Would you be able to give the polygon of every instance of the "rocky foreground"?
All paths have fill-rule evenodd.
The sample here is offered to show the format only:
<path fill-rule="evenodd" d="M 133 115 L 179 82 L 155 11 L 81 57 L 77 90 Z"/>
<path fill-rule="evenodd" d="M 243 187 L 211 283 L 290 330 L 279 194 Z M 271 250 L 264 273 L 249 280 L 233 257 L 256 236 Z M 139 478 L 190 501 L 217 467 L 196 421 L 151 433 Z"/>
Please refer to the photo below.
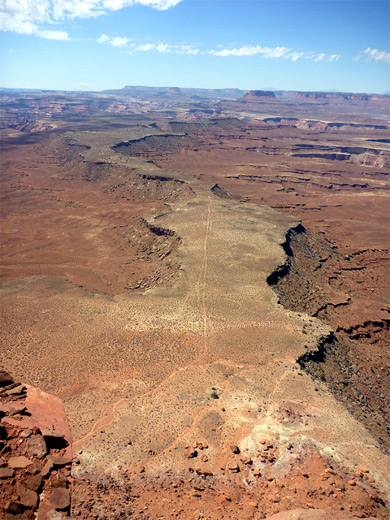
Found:
<path fill-rule="evenodd" d="M 0 374 L 0 445 L 1 449 L 0 466 L 0 517 L 16 519 L 57 519 L 67 517 L 70 510 L 71 500 L 70 486 L 72 481 L 71 474 L 71 435 L 61 401 L 57 398 L 44 393 L 33 387 L 16 382 L 8 373 L 2 370 Z"/>
<path fill-rule="evenodd" d="M 218 475 L 200 466 L 207 467 L 209 447 L 205 441 L 186 446 L 182 455 L 187 467 L 179 476 L 174 470 L 153 476 L 140 466 L 122 472 L 119 480 L 101 475 L 93 480 L 79 470 L 80 460 L 76 457 L 72 459 L 72 441 L 66 417 L 59 399 L 17 382 L 4 369 L 0 373 L 1 454 L 0 463 L 0 517 L 13 520 L 22 519 L 57 520 L 69 517 L 103 519 L 132 518 L 136 519 L 169 518 L 208 518 L 212 519 L 235 518 L 285 520 L 344 520 L 356 518 L 386 518 L 386 506 L 368 469 L 361 464 L 352 475 L 330 463 L 310 446 L 287 446 L 293 462 L 289 471 L 280 478 L 272 476 L 272 470 L 284 456 L 278 443 L 262 440 L 255 458 L 248 457 L 237 445 L 229 445 L 225 460 Z M 266 512 L 272 505 L 277 507 L 282 502 L 304 507 L 268 516 Z M 296 411 L 289 409 L 278 419 L 282 422 L 291 421 Z M 241 475 L 243 472 L 249 474 L 243 482 Z"/>

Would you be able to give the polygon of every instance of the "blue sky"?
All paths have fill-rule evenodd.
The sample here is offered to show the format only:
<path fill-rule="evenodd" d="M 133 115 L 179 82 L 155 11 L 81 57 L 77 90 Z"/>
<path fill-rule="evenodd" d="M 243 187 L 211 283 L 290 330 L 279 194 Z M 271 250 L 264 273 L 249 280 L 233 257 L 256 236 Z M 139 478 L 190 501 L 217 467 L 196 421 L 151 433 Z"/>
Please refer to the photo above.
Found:
<path fill-rule="evenodd" d="M 98 90 L 135 85 L 217 88 L 235 87 L 246 89 L 276 88 L 287 90 L 336 90 L 352 92 L 390 92 L 389 2 L 378 1 L 262 0 L 0 0 L 1 59 L 0 86 L 9 87 L 78 90 Z"/>

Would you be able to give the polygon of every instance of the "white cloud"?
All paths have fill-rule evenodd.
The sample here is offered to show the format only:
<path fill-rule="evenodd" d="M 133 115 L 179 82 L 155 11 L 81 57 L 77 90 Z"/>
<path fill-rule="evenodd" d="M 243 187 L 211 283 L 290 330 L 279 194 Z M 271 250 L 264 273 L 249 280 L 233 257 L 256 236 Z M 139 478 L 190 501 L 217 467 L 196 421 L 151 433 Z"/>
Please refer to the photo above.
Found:
<path fill-rule="evenodd" d="M 168 44 L 158 44 L 155 48 L 158 52 L 163 53 L 165 53 L 170 52 Z"/>
<path fill-rule="evenodd" d="M 331 62 L 335 61 L 339 61 L 339 60 L 341 56 L 342 55 L 335 54 L 334 55 L 330 55 L 327 59 L 327 61 Z"/>
<path fill-rule="evenodd" d="M 114 47 L 123 47 L 127 46 L 130 41 L 131 40 L 127 37 L 110 37 L 105 34 L 102 34 L 96 41 L 99 43 L 104 44 L 106 43 Z"/>
<path fill-rule="evenodd" d="M 316 53 L 306 53 L 282 46 L 272 47 L 264 47 L 257 45 L 255 46 L 245 46 L 238 48 L 214 50 L 207 51 L 212 55 L 221 57 L 232 56 L 253 56 L 258 55 L 264 58 L 282 58 L 289 59 L 295 62 L 301 58 L 310 59 L 314 59 L 314 61 L 320 61 L 324 59 L 326 55 L 325 53 L 318 54 Z M 337 59 L 338 60 L 340 56 L 335 54 L 330 61 Z"/>
<path fill-rule="evenodd" d="M 152 43 L 144 43 L 140 44 L 130 43 L 130 39 L 126 37 L 110 37 L 103 33 L 97 41 L 99 43 L 105 43 L 117 47 L 126 47 L 126 53 L 132 54 L 135 52 L 148 52 L 152 51 L 167 54 L 190 54 L 195 55 L 199 53 L 199 49 L 192 46 L 193 45 L 182 44 Z"/>
<path fill-rule="evenodd" d="M 71 39 L 68 34 L 67 32 L 55 30 L 37 30 L 35 34 L 40 37 L 48 39 L 69 41 Z"/>
<path fill-rule="evenodd" d="M 159 44 L 154 48 L 159 52 L 163 53 L 182 54 L 191 54 L 196 55 L 199 51 L 200 50 L 189 45 L 175 45 L 163 44 Z"/>
<path fill-rule="evenodd" d="M 27 35 L 32 34 L 38 29 L 37 25 L 30 22 L 24 19 L 16 17 L 9 19 L 5 13 L 0 12 L 0 31 L 11 31 L 16 32 L 20 34 L 25 34 Z"/>
<path fill-rule="evenodd" d="M 289 55 L 286 55 L 286 58 L 288 58 L 292 60 L 293 61 L 297 61 L 299 58 L 304 57 L 311 58 L 311 56 L 305 56 L 305 54 L 301 52 L 292 51 Z"/>
<path fill-rule="evenodd" d="M 140 44 L 135 47 L 135 50 L 140 51 L 146 52 L 155 49 L 155 44 Z"/>
<path fill-rule="evenodd" d="M 115 37 L 111 39 L 110 44 L 115 47 L 121 47 L 126 46 L 129 41 L 130 40 L 126 37 Z"/>
<path fill-rule="evenodd" d="M 106 34 L 102 34 L 97 40 L 98 43 L 108 43 L 110 40 L 110 36 L 109 38 Z"/>
<path fill-rule="evenodd" d="M 325 55 L 325 53 L 320 53 L 322 54 L 318 54 L 315 58 L 314 60 L 315 62 L 322 61 L 324 59 Z"/>
<path fill-rule="evenodd" d="M 368 61 L 382 61 L 386 63 L 390 63 L 390 52 L 380 51 L 374 48 L 373 49 L 369 48 L 367 48 L 363 53 Z"/>
<path fill-rule="evenodd" d="M 165 10 L 175 6 L 183 0 L 0 0 L 0 31 L 10 31 L 28 35 L 33 34 L 40 37 L 52 39 L 70 39 L 68 35 L 62 31 L 52 31 L 43 26 L 49 24 L 59 23 L 67 19 L 84 18 L 100 16 L 110 11 L 114 11 L 137 4 L 151 7 L 160 10 Z"/>
<path fill-rule="evenodd" d="M 260 54 L 267 58 L 275 58 L 285 56 L 290 49 L 283 47 L 276 47 L 274 48 L 264 47 L 258 46 L 245 46 L 238 48 L 217 50 L 211 50 L 210 54 L 223 57 L 228 56 L 252 56 Z"/>
<path fill-rule="evenodd" d="M 130 6 L 134 4 L 139 4 L 151 7 L 160 10 L 166 10 L 177 5 L 182 0 L 102 0 L 99 2 L 95 0 L 96 3 L 101 3 L 106 8 L 112 10 L 118 10 L 124 7 Z"/>

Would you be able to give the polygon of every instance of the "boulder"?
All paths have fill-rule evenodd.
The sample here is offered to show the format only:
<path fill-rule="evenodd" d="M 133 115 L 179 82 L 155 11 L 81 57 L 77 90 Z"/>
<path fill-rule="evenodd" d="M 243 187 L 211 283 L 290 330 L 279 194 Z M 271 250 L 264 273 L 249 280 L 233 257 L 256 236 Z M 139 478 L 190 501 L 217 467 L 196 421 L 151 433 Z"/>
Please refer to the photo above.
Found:
<path fill-rule="evenodd" d="M 7 512 L 14 515 L 22 513 L 23 509 L 22 505 L 18 502 L 14 500 L 12 500 L 7 503 L 6 508 L 5 508 Z"/>
<path fill-rule="evenodd" d="M 34 456 L 40 458 L 44 457 L 47 453 L 47 447 L 44 438 L 40 435 L 32 435 L 27 441 L 25 450 L 28 455 L 33 457 Z"/>
<path fill-rule="evenodd" d="M 63 405 L 60 399 L 54 396 L 47 394 L 36 388 L 28 386 L 27 391 L 26 404 L 28 412 L 31 414 L 30 421 L 31 425 L 25 425 L 30 428 L 35 427 L 39 428 L 42 433 L 48 430 L 58 432 L 64 435 L 64 441 L 60 448 L 66 448 L 64 455 L 71 458 L 72 456 L 72 438 L 68 422 L 64 410 Z"/>
<path fill-rule="evenodd" d="M 34 491 L 38 491 L 42 483 L 42 476 L 40 475 L 35 475 L 33 476 L 29 476 L 24 482 L 25 486 L 29 489 L 33 490 Z"/>
<path fill-rule="evenodd" d="M 5 392 L 7 396 L 16 395 L 20 395 L 24 393 L 25 393 L 26 389 L 25 385 L 23 385 L 21 384 Z"/>
<path fill-rule="evenodd" d="M 54 467 L 53 463 L 50 461 L 46 461 L 46 462 L 41 471 L 41 475 L 44 477 L 48 476 L 50 474 Z"/>
<path fill-rule="evenodd" d="M 5 467 L 1 467 L 0 470 L 0 479 L 12 478 L 14 475 L 14 470 L 10 468 Z"/>
<path fill-rule="evenodd" d="M 0 387 L 3 387 L 13 383 L 13 380 L 9 373 L 2 369 L 0 371 Z"/>
<path fill-rule="evenodd" d="M 184 457 L 190 459 L 190 458 L 194 458 L 197 456 L 197 452 L 193 447 L 189 447 L 185 449 L 184 454 L 183 452 Z"/>
<path fill-rule="evenodd" d="M 240 470 L 239 466 L 238 465 L 235 461 L 230 461 L 227 465 L 227 470 L 234 473 L 238 473 Z"/>
<path fill-rule="evenodd" d="M 46 441 L 50 442 L 63 441 L 64 439 L 64 434 L 53 429 L 46 429 L 43 431 L 43 435 Z"/>
<path fill-rule="evenodd" d="M 62 467 L 67 465 L 71 463 L 72 461 L 72 459 L 65 457 L 57 456 L 59 457 L 49 455 L 47 458 L 48 461 L 52 463 L 54 467 Z"/>
<path fill-rule="evenodd" d="M 55 488 L 50 496 L 49 500 L 50 504 L 54 509 L 58 510 L 62 510 L 67 509 L 70 505 L 70 494 L 68 490 L 62 487 L 57 487 L 59 488 Z"/>
<path fill-rule="evenodd" d="M 34 463 L 28 466 L 25 471 L 26 471 L 27 474 L 35 475 L 35 474 L 39 473 L 40 469 L 40 467 L 39 463 L 35 462 Z"/>
<path fill-rule="evenodd" d="M 0 411 L 4 413 L 7 413 L 11 415 L 20 414 L 22 414 L 26 412 L 26 407 L 24 402 L 22 401 L 10 401 L 12 402 L 0 403 Z"/>
<path fill-rule="evenodd" d="M 58 488 L 60 487 L 67 488 L 67 484 L 66 481 L 58 477 L 55 477 L 51 482 L 51 486 L 54 488 Z"/>
<path fill-rule="evenodd" d="M 33 464 L 33 462 L 24 456 L 14 456 L 16 457 L 11 457 L 8 461 L 8 465 L 10 468 L 17 469 L 24 469 L 28 466 L 32 464 Z"/>
<path fill-rule="evenodd" d="M 20 483 L 18 485 L 18 490 L 20 498 L 20 503 L 26 508 L 31 509 L 35 509 L 37 505 L 38 501 L 38 496 L 36 492 L 32 490 L 27 488 L 24 484 Z"/>
<path fill-rule="evenodd" d="M 54 508 L 47 513 L 47 520 L 61 520 L 66 518 L 69 520 L 70 520 L 70 517 L 64 512 L 56 511 Z"/>

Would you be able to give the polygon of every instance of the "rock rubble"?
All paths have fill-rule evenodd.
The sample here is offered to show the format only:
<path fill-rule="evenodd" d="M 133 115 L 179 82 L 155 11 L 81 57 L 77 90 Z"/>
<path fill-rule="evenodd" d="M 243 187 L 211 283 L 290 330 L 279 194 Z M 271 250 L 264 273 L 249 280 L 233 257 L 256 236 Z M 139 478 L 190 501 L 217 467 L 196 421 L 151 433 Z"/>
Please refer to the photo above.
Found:
<path fill-rule="evenodd" d="M 14 520 L 23 519 L 52 520 L 69 517 L 71 501 L 71 486 L 72 480 L 70 474 L 72 459 L 68 456 L 70 452 L 70 440 L 68 430 L 60 431 L 50 428 L 43 429 L 39 426 L 45 419 L 45 413 L 50 421 L 49 407 L 40 411 L 39 421 L 34 408 L 34 401 L 28 401 L 29 387 L 16 382 L 5 370 L 0 370 L 0 446 L 1 450 L 0 469 L 0 517 Z M 48 396 L 46 403 L 50 404 L 50 397 Z M 63 422 L 67 423 L 64 415 Z"/>

